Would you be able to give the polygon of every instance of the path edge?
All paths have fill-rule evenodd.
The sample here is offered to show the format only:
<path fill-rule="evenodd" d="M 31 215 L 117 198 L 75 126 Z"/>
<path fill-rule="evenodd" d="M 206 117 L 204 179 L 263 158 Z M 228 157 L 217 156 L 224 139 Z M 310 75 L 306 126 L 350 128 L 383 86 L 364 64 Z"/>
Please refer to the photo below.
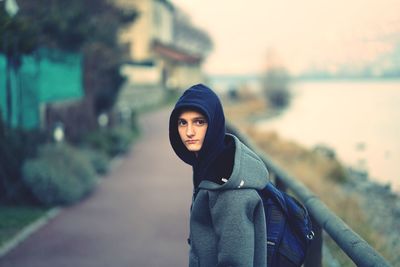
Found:
<path fill-rule="evenodd" d="M 12 238 L 4 243 L 4 244 L 0 246 L 0 258 L 5 256 L 20 244 L 27 239 L 41 228 L 50 222 L 50 221 L 61 213 L 64 207 L 59 206 L 52 208 L 48 211 L 42 216 L 37 219 L 23 228 Z M 109 174 L 113 170 L 121 165 L 123 161 L 124 156 L 117 156 L 111 160 Z M 98 179 L 98 183 L 101 183 L 101 180 L 105 178 L 103 177 Z"/>
<path fill-rule="evenodd" d="M 54 218 L 61 212 L 62 208 L 58 207 L 55 207 L 46 212 L 43 216 L 39 217 L 39 218 L 28 225 L 18 232 L 15 236 L 0 247 L 0 258 L 1 258 L 7 254 L 25 240 L 30 236 L 37 231 L 42 227 L 47 224 L 50 220 Z"/>

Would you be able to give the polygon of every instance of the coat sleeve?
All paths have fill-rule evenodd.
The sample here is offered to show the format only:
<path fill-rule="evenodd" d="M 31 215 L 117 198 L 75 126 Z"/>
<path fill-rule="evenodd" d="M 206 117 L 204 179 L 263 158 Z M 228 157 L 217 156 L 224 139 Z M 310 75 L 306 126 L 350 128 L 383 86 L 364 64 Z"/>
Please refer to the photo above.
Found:
<path fill-rule="evenodd" d="M 212 206 L 210 207 L 213 226 L 218 239 L 218 263 L 217 267 L 226 267 L 230 266 L 235 267 L 266 266 L 265 259 L 266 259 L 265 236 L 265 225 L 264 218 L 261 218 L 260 211 L 260 199 L 257 192 L 251 189 L 245 189 L 243 190 L 229 190 L 220 192 Z"/>

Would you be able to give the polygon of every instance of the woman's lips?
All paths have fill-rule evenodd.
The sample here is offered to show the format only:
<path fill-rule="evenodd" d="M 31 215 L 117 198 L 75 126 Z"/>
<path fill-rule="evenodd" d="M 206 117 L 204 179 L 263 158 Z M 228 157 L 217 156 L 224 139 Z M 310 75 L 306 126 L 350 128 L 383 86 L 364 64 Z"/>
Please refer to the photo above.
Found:
<path fill-rule="evenodd" d="M 189 144 L 194 144 L 199 140 L 186 140 L 186 143 Z"/>

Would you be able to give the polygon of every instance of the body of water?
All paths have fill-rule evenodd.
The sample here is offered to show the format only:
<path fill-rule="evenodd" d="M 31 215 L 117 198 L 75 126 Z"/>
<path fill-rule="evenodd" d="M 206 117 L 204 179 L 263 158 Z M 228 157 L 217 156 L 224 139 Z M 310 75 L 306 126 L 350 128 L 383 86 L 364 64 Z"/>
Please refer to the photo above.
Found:
<path fill-rule="evenodd" d="M 323 82 L 297 82 L 292 85 L 292 101 L 290 107 L 280 115 L 271 119 L 258 122 L 257 127 L 275 131 L 281 136 L 295 141 L 308 147 L 313 147 L 318 144 L 322 144 L 334 149 L 339 159 L 347 165 L 359 168 L 368 172 L 371 179 L 386 184 L 390 184 L 395 191 L 400 192 L 400 81 L 325 81 Z"/>

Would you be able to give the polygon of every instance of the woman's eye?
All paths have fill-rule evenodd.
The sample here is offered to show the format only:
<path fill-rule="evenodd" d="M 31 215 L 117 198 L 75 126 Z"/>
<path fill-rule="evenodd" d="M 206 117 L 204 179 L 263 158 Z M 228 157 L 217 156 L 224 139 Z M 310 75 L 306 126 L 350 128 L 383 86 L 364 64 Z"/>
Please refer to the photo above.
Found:
<path fill-rule="evenodd" d="M 204 120 L 197 120 L 196 123 L 198 125 L 202 125 L 206 124 L 206 121 Z"/>
<path fill-rule="evenodd" d="M 178 120 L 178 126 L 185 126 L 186 125 L 186 121 L 182 120 Z"/>

